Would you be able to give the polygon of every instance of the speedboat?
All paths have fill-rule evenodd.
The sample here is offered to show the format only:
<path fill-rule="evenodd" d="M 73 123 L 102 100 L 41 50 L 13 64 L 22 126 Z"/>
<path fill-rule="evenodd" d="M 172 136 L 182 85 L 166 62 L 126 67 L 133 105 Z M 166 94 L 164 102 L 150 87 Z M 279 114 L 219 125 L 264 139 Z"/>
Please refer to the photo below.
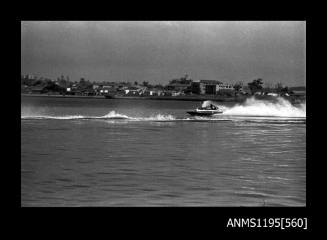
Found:
<path fill-rule="evenodd" d="M 211 116 L 216 114 L 220 114 L 224 112 L 216 106 L 215 107 L 212 103 L 210 106 L 204 107 L 200 107 L 194 110 L 187 111 L 187 113 L 193 116 Z"/>

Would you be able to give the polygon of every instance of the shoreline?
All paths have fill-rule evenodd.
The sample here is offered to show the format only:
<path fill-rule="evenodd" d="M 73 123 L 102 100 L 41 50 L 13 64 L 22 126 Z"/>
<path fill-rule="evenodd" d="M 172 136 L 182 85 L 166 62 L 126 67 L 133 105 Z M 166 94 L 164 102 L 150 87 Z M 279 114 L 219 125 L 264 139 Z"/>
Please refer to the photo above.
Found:
<path fill-rule="evenodd" d="M 39 94 L 31 93 L 33 94 L 27 93 L 21 93 L 21 97 L 47 97 L 64 98 L 81 98 L 98 99 L 105 99 L 105 97 L 103 96 L 90 96 L 74 95 L 69 95 L 53 94 Z"/>
<path fill-rule="evenodd" d="M 216 97 L 205 95 L 207 96 L 137 96 L 139 97 L 133 96 L 116 96 L 112 98 L 107 98 L 104 96 L 93 96 L 71 95 L 49 94 L 31 94 L 21 93 L 21 96 L 26 97 L 44 97 L 65 98 L 76 98 L 97 99 L 104 99 L 108 100 L 115 99 L 120 99 L 141 100 L 166 100 L 187 101 L 203 101 L 210 100 L 224 102 L 236 102 L 245 101 L 246 97 L 239 98 L 231 97 Z"/>
<path fill-rule="evenodd" d="M 213 95 L 189 96 L 115 96 L 112 98 L 107 98 L 103 95 L 99 96 L 100 95 L 94 96 L 72 95 L 48 94 L 35 94 L 21 93 L 21 97 L 35 97 L 70 98 L 75 98 L 94 99 L 98 99 L 109 100 L 118 99 L 141 100 L 164 100 L 173 101 L 171 100 L 180 101 L 201 101 L 201 102 L 209 100 L 219 102 L 232 102 L 241 103 L 245 101 L 249 98 L 254 97 L 259 100 L 274 100 L 276 97 L 264 96 L 253 96 L 231 97 L 211 96 Z M 298 103 L 305 102 L 305 99 L 297 97 L 292 97 L 288 98 L 282 97 L 289 101 L 294 104 L 294 103 Z"/>

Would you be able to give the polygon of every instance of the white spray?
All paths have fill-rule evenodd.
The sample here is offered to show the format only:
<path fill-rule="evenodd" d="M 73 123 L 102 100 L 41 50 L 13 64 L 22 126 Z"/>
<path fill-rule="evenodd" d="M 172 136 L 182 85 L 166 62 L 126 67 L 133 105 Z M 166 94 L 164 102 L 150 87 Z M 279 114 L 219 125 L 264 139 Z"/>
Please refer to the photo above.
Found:
<path fill-rule="evenodd" d="M 272 102 L 263 100 L 258 100 L 254 98 L 249 98 L 242 104 L 238 104 L 235 106 L 230 108 L 226 107 L 223 114 L 226 115 L 249 116 L 263 116 L 286 117 L 306 117 L 306 103 L 301 104 L 297 107 L 293 105 L 288 101 L 282 98 L 276 98 L 276 102 Z"/>

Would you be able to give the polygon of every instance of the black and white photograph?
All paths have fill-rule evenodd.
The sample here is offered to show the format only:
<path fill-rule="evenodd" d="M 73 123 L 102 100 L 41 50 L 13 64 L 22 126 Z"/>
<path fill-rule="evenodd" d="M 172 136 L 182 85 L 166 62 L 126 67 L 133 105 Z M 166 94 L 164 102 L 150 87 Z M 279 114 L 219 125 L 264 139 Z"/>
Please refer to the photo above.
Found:
<path fill-rule="evenodd" d="M 20 21 L 21 33 L 21 170 L 21 207 L 278 207 L 306 207 L 306 21 L 129 21 L 46 21 L 27 20 Z"/>

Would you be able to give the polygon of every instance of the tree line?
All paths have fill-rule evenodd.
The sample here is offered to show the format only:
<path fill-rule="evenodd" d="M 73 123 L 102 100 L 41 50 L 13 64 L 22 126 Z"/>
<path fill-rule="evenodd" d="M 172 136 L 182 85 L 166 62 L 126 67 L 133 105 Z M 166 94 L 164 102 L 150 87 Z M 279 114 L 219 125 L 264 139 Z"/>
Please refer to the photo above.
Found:
<path fill-rule="evenodd" d="M 21 76 L 21 84 L 30 87 L 41 87 L 43 92 L 52 92 L 50 91 L 59 92 L 66 92 L 66 89 L 75 85 L 77 91 L 89 91 L 89 92 L 93 91 L 93 85 L 108 85 L 111 83 L 105 82 L 92 82 L 81 77 L 79 82 L 76 81 L 74 82 L 69 81 L 69 77 L 66 77 L 66 79 L 62 76 L 55 81 L 47 78 L 33 79 Z M 273 87 L 269 86 L 263 87 L 263 78 L 257 78 L 246 84 L 253 96 L 256 92 L 275 92 L 280 94 L 291 93 L 288 87 L 283 85 L 282 83 L 278 83 Z M 126 82 L 121 82 L 117 84 L 129 86 L 130 85 L 141 85 L 150 88 L 156 88 L 162 90 L 169 90 L 169 85 L 165 86 L 159 84 L 151 85 L 148 81 L 143 81 L 141 84 L 134 80 L 134 83 Z M 174 79 L 169 82 L 169 84 L 179 83 L 184 84 L 182 83 L 188 84 L 193 80 L 187 79 L 187 75 L 180 79 Z M 243 88 L 243 82 L 241 81 L 233 85 L 235 92 L 240 92 Z M 192 92 L 191 86 L 184 91 L 188 92 Z"/>
<path fill-rule="evenodd" d="M 264 88 L 263 85 L 263 80 L 260 78 L 256 79 L 255 79 L 248 83 L 247 85 L 252 95 L 253 95 L 257 92 L 268 92 L 272 91 L 281 94 L 291 93 L 291 92 L 288 87 L 289 86 L 283 86 L 282 82 L 281 84 L 280 82 L 275 85 L 275 87 L 271 87 L 269 86 Z M 239 90 L 243 89 L 243 82 L 239 82 L 233 85 L 236 92 L 241 91 Z"/>

